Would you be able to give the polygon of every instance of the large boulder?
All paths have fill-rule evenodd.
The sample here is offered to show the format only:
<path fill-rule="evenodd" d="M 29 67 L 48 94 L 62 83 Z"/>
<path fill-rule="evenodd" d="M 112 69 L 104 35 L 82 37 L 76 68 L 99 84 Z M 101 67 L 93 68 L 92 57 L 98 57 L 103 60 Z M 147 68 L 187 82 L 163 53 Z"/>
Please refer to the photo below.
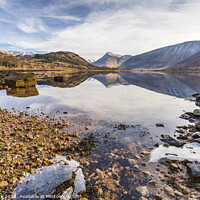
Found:
<path fill-rule="evenodd" d="M 19 88 L 32 87 L 36 85 L 37 77 L 34 76 L 29 74 L 15 74 L 8 76 L 5 80 L 5 84 L 10 88 Z"/>

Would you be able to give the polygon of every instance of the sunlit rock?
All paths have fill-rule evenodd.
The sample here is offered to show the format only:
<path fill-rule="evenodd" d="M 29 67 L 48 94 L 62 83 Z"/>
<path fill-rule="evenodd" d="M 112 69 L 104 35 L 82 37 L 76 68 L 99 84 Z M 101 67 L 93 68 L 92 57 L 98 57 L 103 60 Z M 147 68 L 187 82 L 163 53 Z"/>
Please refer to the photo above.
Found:
<path fill-rule="evenodd" d="M 34 75 L 24 74 L 14 74 L 16 75 L 12 75 L 8 76 L 5 80 L 5 83 L 8 87 L 13 88 L 17 88 L 32 87 L 36 85 L 37 77 L 33 76 Z"/>

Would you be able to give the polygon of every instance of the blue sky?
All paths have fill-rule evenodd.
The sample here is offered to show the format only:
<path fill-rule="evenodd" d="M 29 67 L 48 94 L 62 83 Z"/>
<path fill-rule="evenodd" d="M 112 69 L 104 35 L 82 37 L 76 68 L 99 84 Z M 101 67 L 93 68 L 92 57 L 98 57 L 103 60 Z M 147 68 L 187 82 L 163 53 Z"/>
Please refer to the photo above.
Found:
<path fill-rule="evenodd" d="M 134 55 L 160 47 L 191 40 L 200 40 L 200 0 L 104 0 L 0 0 L 0 48 L 19 50 L 30 50 L 44 52 L 57 51 L 61 50 L 70 51 L 77 53 L 85 58 L 96 59 L 100 57 L 108 51 L 124 55 L 129 54 Z"/>

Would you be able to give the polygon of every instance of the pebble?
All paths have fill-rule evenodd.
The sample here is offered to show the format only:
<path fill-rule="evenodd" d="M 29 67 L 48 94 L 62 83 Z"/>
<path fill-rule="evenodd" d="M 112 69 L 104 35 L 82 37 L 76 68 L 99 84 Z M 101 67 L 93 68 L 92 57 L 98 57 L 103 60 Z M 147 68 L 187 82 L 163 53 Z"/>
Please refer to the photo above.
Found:
<path fill-rule="evenodd" d="M 153 180 L 149 181 L 150 184 L 154 186 L 156 186 L 156 184 L 157 184 L 155 180 Z"/>
<path fill-rule="evenodd" d="M 143 196 L 148 196 L 149 195 L 149 191 L 147 187 L 145 186 L 140 186 L 135 189 Z"/>
<path fill-rule="evenodd" d="M 161 195 L 155 194 L 154 197 L 159 200 L 163 200 L 163 197 Z"/>
<path fill-rule="evenodd" d="M 8 182 L 6 181 L 1 181 L 0 184 L 0 188 L 2 188 L 8 186 Z"/>
<path fill-rule="evenodd" d="M 173 172 L 178 170 L 179 169 L 178 165 L 174 163 L 170 163 L 170 168 Z"/>
<path fill-rule="evenodd" d="M 97 168 L 96 171 L 97 174 L 100 179 L 104 179 L 104 174 L 101 170 Z"/>
<path fill-rule="evenodd" d="M 200 117 L 200 109 L 196 109 L 193 111 L 193 115 L 199 117 Z"/>
<path fill-rule="evenodd" d="M 164 187 L 164 191 L 170 196 L 175 197 L 174 193 L 173 188 L 167 185 Z"/>
<path fill-rule="evenodd" d="M 132 166 L 136 165 L 138 163 L 134 160 L 136 159 L 128 159 L 129 164 Z"/>
<path fill-rule="evenodd" d="M 151 173 L 147 171 L 143 171 L 143 174 L 147 176 L 150 176 L 151 174 Z"/>
<path fill-rule="evenodd" d="M 139 200 L 149 200 L 144 197 L 140 197 Z"/>

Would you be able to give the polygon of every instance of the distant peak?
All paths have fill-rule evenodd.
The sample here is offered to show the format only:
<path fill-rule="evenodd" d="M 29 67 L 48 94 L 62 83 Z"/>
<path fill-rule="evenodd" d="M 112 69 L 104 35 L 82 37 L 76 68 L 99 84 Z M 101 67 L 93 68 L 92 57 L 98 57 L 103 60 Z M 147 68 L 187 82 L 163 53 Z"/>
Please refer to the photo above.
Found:
<path fill-rule="evenodd" d="M 116 57 L 120 57 L 122 56 L 118 54 L 114 54 L 111 52 L 107 52 L 105 55 Z"/>

